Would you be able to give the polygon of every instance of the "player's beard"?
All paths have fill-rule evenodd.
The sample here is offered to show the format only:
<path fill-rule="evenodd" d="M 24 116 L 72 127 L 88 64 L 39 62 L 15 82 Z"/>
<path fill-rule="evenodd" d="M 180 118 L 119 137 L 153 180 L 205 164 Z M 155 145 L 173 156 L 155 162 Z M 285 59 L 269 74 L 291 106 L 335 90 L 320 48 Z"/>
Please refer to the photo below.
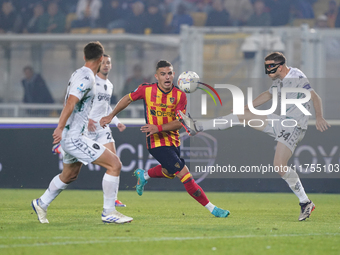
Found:
<path fill-rule="evenodd" d="M 279 76 L 280 75 L 276 74 L 273 76 L 269 76 L 273 81 L 279 78 Z"/>
<path fill-rule="evenodd" d="M 106 77 L 108 76 L 108 72 L 104 72 L 100 71 L 101 74 Z"/>

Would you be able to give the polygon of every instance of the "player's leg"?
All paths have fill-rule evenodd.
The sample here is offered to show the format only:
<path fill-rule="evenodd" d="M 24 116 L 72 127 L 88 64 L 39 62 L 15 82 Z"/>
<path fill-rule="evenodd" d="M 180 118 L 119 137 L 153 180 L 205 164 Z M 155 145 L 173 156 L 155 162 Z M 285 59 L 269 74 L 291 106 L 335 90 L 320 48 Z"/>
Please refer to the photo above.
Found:
<path fill-rule="evenodd" d="M 53 200 L 65 189 L 66 189 L 69 184 L 76 179 L 81 169 L 82 163 L 77 162 L 70 164 L 64 164 L 63 170 L 61 174 L 54 177 L 50 183 L 48 188 L 43 195 L 39 198 L 32 201 L 32 206 L 34 210 L 38 216 L 38 220 L 42 223 L 49 223 L 46 217 L 48 207 Z"/>
<path fill-rule="evenodd" d="M 195 181 L 189 171 L 189 170 L 185 164 L 183 168 L 183 169 L 175 175 L 181 180 L 188 194 L 192 197 L 203 206 L 209 210 L 214 216 L 219 217 L 226 217 L 231 213 L 227 210 L 224 210 L 220 208 L 217 207 L 210 202 L 206 195 L 204 191 Z"/>
<path fill-rule="evenodd" d="M 94 161 L 92 163 L 99 165 L 107 169 L 106 173 L 104 175 L 102 183 L 104 200 L 103 210 L 102 217 L 102 221 L 106 223 L 121 223 L 132 222 L 133 218 L 124 215 L 115 210 L 115 201 L 117 196 L 119 185 L 119 177 L 121 169 L 121 162 L 119 158 L 111 151 L 105 148 L 105 151 Z"/>
<path fill-rule="evenodd" d="M 292 155 L 291 149 L 281 142 L 278 142 L 276 148 L 274 159 L 274 166 L 281 170 L 279 174 L 286 182 L 290 188 L 298 198 L 300 203 L 301 208 L 301 212 L 299 218 L 300 221 L 305 219 L 309 217 L 311 213 L 315 208 L 314 204 L 308 197 L 306 193 L 298 175 L 295 170 L 287 166 L 289 160 Z"/>
<path fill-rule="evenodd" d="M 102 145 L 104 145 L 104 146 L 115 154 L 116 154 L 115 142 L 110 142 Z M 116 193 L 115 202 L 115 206 L 118 207 L 126 207 L 126 205 L 121 202 L 121 201 L 117 199 L 118 191 Z M 118 176 L 118 185 L 119 187 L 120 177 L 120 176 Z"/>
<path fill-rule="evenodd" d="M 252 127 L 260 131 L 261 131 L 268 125 L 267 116 L 262 116 L 254 114 L 246 109 L 244 115 L 235 115 L 231 113 L 225 116 L 219 117 L 213 119 L 202 121 L 197 121 L 192 119 L 191 117 L 184 114 L 180 111 L 178 111 L 178 116 L 181 123 L 189 134 L 192 136 L 200 132 L 210 130 L 225 130 L 237 125 L 248 125 L 249 121 L 252 121 Z"/>
<path fill-rule="evenodd" d="M 137 169 L 134 173 L 135 177 L 137 178 L 136 191 L 140 196 L 143 194 L 144 188 L 150 178 L 167 178 L 172 179 L 176 176 L 173 174 L 171 174 L 167 171 L 166 166 L 173 161 L 173 158 L 170 156 L 168 156 L 173 154 L 173 146 L 160 146 L 162 147 L 158 147 L 151 149 L 149 149 L 149 152 L 154 158 L 158 160 L 161 164 L 158 165 L 146 171 L 142 169 Z M 164 165 L 165 167 L 162 166 Z"/>
<path fill-rule="evenodd" d="M 59 142 L 58 144 L 54 144 L 52 147 L 52 154 L 56 154 L 54 155 L 61 154 L 64 158 L 65 152 L 61 146 L 61 145 Z"/>

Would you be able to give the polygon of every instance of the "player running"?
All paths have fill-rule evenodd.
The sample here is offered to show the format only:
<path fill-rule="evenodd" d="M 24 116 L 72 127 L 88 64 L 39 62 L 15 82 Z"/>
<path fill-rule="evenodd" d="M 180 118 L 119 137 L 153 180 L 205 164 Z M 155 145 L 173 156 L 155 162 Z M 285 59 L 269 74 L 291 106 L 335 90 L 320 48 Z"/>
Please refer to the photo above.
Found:
<path fill-rule="evenodd" d="M 102 215 L 102 221 L 106 223 L 123 223 L 130 222 L 134 219 L 124 215 L 115 210 L 115 200 L 118 189 L 121 166 L 120 159 L 111 151 L 101 144 L 83 135 L 83 132 L 88 122 L 88 118 L 96 92 L 95 81 L 95 75 L 98 71 L 103 60 L 104 47 L 98 42 L 90 42 L 84 48 L 84 53 L 85 65 L 73 73 L 69 81 L 67 91 L 65 98 L 65 104 L 60 116 L 58 125 L 53 134 L 53 144 L 61 143 L 62 147 L 66 153 L 63 158 L 63 168 L 62 173 L 54 177 L 50 183 L 48 188 L 41 197 L 32 201 L 32 206 L 38 217 L 38 220 L 42 223 L 49 223 L 46 217 L 47 213 L 47 209 L 51 202 L 72 182 L 78 177 L 82 164 L 94 163 L 106 168 L 107 170 L 103 177 L 104 207 Z"/>
<path fill-rule="evenodd" d="M 266 133 L 276 139 L 277 143 L 274 159 L 274 166 L 278 166 L 283 170 L 277 173 L 284 179 L 300 201 L 301 212 L 298 219 L 301 221 L 309 217 L 311 213 L 315 208 L 314 204 L 308 197 L 302 185 L 298 175 L 293 169 L 287 167 L 287 164 L 298 143 L 303 139 L 308 126 L 308 116 L 303 114 L 295 104 L 287 109 L 285 116 L 279 116 L 275 114 L 271 114 L 267 116 L 262 116 L 256 115 L 249 111 L 248 106 L 245 106 L 245 115 L 238 115 L 230 114 L 220 118 L 229 122 L 219 125 L 215 125 L 214 120 L 200 121 L 193 120 L 183 112 L 179 111 L 178 113 L 180 121 L 188 133 L 193 136 L 199 132 L 210 130 L 220 130 L 227 129 L 239 122 L 243 123 L 253 119 L 261 119 L 265 124 L 260 127 L 254 127 L 255 129 Z M 286 57 L 281 52 L 273 52 L 265 57 L 265 72 L 273 81 L 269 90 L 264 92 L 253 100 L 253 106 L 256 107 L 261 105 L 272 99 L 273 89 L 277 89 L 280 100 L 282 88 L 304 88 L 310 92 L 316 115 L 316 129 L 322 132 L 328 129 L 330 126 L 323 117 L 322 103 L 320 97 L 311 87 L 307 78 L 303 72 L 296 68 L 286 66 Z M 298 126 L 292 127 L 282 127 L 281 120 L 290 119 L 295 120 Z M 287 99 L 296 99 L 305 96 L 298 93 L 287 93 Z M 309 101 L 303 106 L 308 110 L 312 107 Z M 269 122 L 268 119 L 278 119 L 281 121 L 275 121 Z M 286 168 L 289 171 L 282 171 Z"/>
<path fill-rule="evenodd" d="M 86 136 L 102 144 L 111 151 L 116 154 L 115 142 L 112 136 L 111 129 L 107 127 L 103 129 L 99 124 L 100 118 L 109 114 L 112 110 L 110 103 L 111 97 L 113 93 L 113 85 L 108 79 L 108 75 L 112 67 L 111 58 L 109 55 L 105 54 L 99 71 L 95 77 L 96 87 L 96 95 L 94 98 L 92 108 L 89 115 L 89 121 L 85 132 Z M 62 154 L 63 157 L 65 153 L 60 144 L 60 142 L 52 147 L 52 154 Z M 126 129 L 125 125 L 121 123 L 119 119 L 116 116 L 112 121 L 117 127 L 120 132 L 122 132 Z M 115 207 L 125 207 L 127 206 L 116 198 L 115 203 Z"/>
<path fill-rule="evenodd" d="M 136 190 L 139 196 L 143 194 L 144 187 L 150 178 L 171 178 L 178 177 L 183 184 L 187 192 L 197 201 L 204 206 L 216 217 L 227 217 L 231 212 L 218 208 L 209 201 L 202 188 L 196 183 L 185 164 L 184 159 L 180 158 L 180 143 L 178 130 L 181 128 L 181 124 L 176 118 L 176 111 L 181 110 L 185 112 L 187 101 L 185 93 L 181 91 L 173 85 L 174 73 L 172 63 L 162 60 L 157 63 L 155 77 L 159 83 L 149 84 L 142 84 L 134 91 L 124 96 L 118 103 L 114 109 L 108 116 L 104 117 L 100 120 L 100 125 L 104 127 L 111 122 L 112 118 L 128 106 L 132 102 L 138 100 L 143 99 L 145 104 L 145 115 L 147 124 L 141 127 L 141 132 L 146 133 L 147 147 L 150 153 L 161 164 L 146 171 L 138 168 L 134 173 L 137 179 Z"/>

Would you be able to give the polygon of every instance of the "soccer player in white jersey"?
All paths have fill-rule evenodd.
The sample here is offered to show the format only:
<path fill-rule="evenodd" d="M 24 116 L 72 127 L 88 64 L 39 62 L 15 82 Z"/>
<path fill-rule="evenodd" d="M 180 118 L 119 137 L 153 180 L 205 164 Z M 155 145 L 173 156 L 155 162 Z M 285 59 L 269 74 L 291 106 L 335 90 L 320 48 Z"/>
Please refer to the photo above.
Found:
<path fill-rule="evenodd" d="M 86 136 L 102 144 L 111 151 L 116 154 L 115 142 L 112 136 L 111 130 L 109 126 L 102 128 L 99 124 L 99 120 L 104 116 L 108 115 L 112 110 L 110 106 L 110 102 L 113 91 L 113 85 L 108 79 L 108 75 L 112 67 L 111 61 L 111 57 L 107 54 L 103 54 L 104 58 L 99 71 L 95 77 L 96 94 L 94 98 L 92 108 L 89 115 L 89 121 L 87 126 L 87 130 L 84 132 Z M 123 132 L 127 127 L 115 116 L 112 121 L 117 127 L 120 132 Z M 59 154 L 66 155 L 60 144 L 59 144 L 53 146 L 52 151 L 55 154 Z M 120 207 L 125 207 L 126 205 L 119 201 L 116 196 L 115 206 Z"/>
<path fill-rule="evenodd" d="M 105 223 L 123 223 L 130 222 L 134 219 L 118 212 L 115 208 L 115 200 L 118 190 L 121 167 L 120 159 L 111 151 L 101 144 L 83 135 L 83 133 L 88 123 L 88 118 L 96 92 L 95 79 L 95 75 L 98 71 L 103 60 L 104 47 L 98 42 L 90 42 L 84 48 L 84 53 L 85 65 L 73 73 L 69 81 L 64 106 L 59 119 L 58 125 L 53 134 L 53 144 L 61 143 L 62 148 L 66 152 L 63 158 L 63 168 L 62 173 L 54 177 L 50 183 L 48 188 L 40 198 L 33 200 L 31 204 L 41 223 L 49 223 L 46 217 L 47 213 L 47 209 L 51 202 L 72 182 L 77 179 L 82 165 L 90 163 L 97 164 L 107 169 L 103 179 L 104 207 L 101 220 Z"/>
<path fill-rule="evenodd" d="M 299 217 L 299 222 L 309 217 L 315 207 L 314 203 L 310 200 L 305 192 L 298 175 L 295 170 L 287 167 L 288 161 L 292 155 L 297 145 L 297 143 L 301 141 L 305 134 L 308 122 L 308 116 L 303 114 L 297 106 L 294 105 L 286 110 L 286 115 L 280 116 L 273 114 L 266 116 L 253 114 L 246 105 L 244 115 L 237 115 L 231 114 L 219 118 L 226 120 L 227 123 L 215 125 L 215 119 L 206 121 L 196 121 L 185 115 L 181 112 L 177 112 L 182 124 L 190 135 L 194 135 L 200 132 L 208 130 L 218 130 L 227 129 L 238 123 L 248 123 L 249 120 L 258 119 L 262 120 L 264 124 L 260 127 L 252 127 L 258 130 L 264 132 L 276 139 L 277 143 L 274 159 L 274 166 L 283 170 L 278 173 L 287 183 L 291 189 L 299 199 L 301 210 Z M 295 88 L 304 88 L 310 92 L 316 115 L 316 129 L 322 132 L 331 127 L 323 117 L 322 103 L 320 97 L 311 87 L 307 78 L 303 72 L 296 68 L 286 66 L 286 57 L 281 52 L 273 52 L 265 57 L 265 72 L 273 81 L 272 85 L 269 90 L 264 92 L 253 100 L 253 106 L 256 107 L 261 105 L 272 99 L 273 88 L 277 89 L 280 101 L 281 90 L 288 87 Z M 296 121 L 297 125 L 293 127 L 284 127 L 280 122 L 285 119 L 292 119 Z M 287 99 L 295 99 L 306 96 L 300 93 L 287 93 Z M 308 111 L 311 106 L 309 101 L 303 105 Z M 270 119 L 278 119 L 281 121 L 267 121 Z"/>

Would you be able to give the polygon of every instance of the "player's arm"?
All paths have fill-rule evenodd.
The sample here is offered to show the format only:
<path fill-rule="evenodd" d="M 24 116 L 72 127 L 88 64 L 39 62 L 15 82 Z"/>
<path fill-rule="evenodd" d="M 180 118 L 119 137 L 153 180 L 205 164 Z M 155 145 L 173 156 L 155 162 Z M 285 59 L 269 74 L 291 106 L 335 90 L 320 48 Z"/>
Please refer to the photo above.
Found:
<path fill-rule="evenodd" d="M 161 125 L 157 125 L 147 124 L 143 126 L 142 126 L 140 130 L 144 133 L 148 133 L 147 137 L 153 134 L 164 131 L 175 131 L 181 129 L 182 127 L 181 123 L 176 119 L 174 119 L 174 120 L 167 123 Z M 174 110 L 174 112 L 177 112 L 179 110 L 180 110 L 185 113 L 187 101 L 185 93 L 182 93 L 181 95 L 180 102 L 179 102 Z"/>
<path fill-rule="evenodd" d="M 131 102 L 133 102 L 130 98 L 129 94 L 127 94 L 118 102 L 113 110 L 109 115 L 102 118 L 101 118 L 100 122 L 100 126 L 105 127 L 107 123 L 108 124 L 111 123 L 112 119 L 120 112 L 126 108 Z"/>
<path fill-rule="evenodd" d="M 330 126 L 324 118 L 323 119 L 323 114 L 322 101 L 319 95 L 313 90 L 311 90 L 311 100 L 312 100 L 315 111 L 316 119 L 316 129 L 322 132 L 328 129 Z"/>
<path fill-rule="evenodd" d="M 268 91 L 266 91 L 262 93 L 257 97 L 253 100 L 253 104 L 254 108 L 263 104 L 267 102 L 272 99 L 272 94 Z M 248 109 L 248 105 L 244 108 Z"/>
<path fill-rule="evenodd" d="M 59 143 L 62 137 L 61 137 L 63 129 L 64 129 L 67 121 L 73 111 L 75 106 L 79 101 L 78 97 L 77 97 L 73 95 L 69 95 L 68 100 L 67 98 L 66 104 L 61 113 L 58 124 L 57 128 L 54 131 L 53 136 L 52 134 L 53 140 L 54 138 L 53 144 Z"/>
<path fill-rule="evenodd" d="M 147 136 L 148 137 L 153 134 L 158 133 L 164 131 L 174 131 L 178 130 L 183 127 L 182 126 L 180 122 L 177 119 L 162 125 L 147 124 L 143 126 L 142 126 L 140 130 L 144 133 L 148 133 Z"/>

